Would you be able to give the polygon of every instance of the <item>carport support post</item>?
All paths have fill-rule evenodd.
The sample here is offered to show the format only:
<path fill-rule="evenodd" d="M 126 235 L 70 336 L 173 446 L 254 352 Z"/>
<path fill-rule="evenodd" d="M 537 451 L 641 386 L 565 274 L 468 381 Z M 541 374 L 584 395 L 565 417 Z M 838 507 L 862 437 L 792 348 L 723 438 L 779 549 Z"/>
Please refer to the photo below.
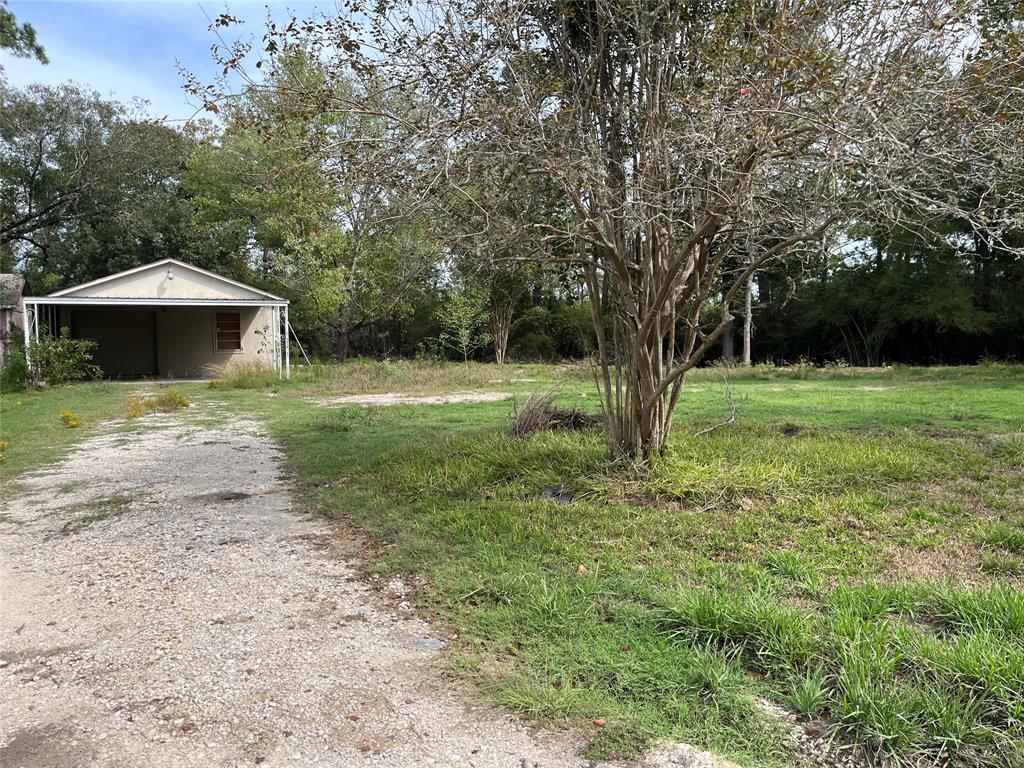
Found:
<path fill-rule="evenodd" d="M 280 353 L 280 317 L 278 307 L 271 307 L 272 323 L 273 332 L 271 336 L 273 341 L 272 346 L 273 365 L 275 370 L 279 372 L 279 379 L 281 376 Z"/>
<path fill-rule="evenodd" d="M 37 311 L 35 304 L 23 300 L 23 306 L 24 310 L 22 327 L 25 349 L 25 359 L 27 367 L 31 370 L 30 343 L 30 328 L 31 324 L 34 320 Z"/>
<path fill-rule="evenodd" d="M 284 310 L 284 329 L 285 333 L 284 342 L 285 370 L 285 378 L 290 378 L 290 327 L 288 317 L 288 305 L 285 303 Z"/>

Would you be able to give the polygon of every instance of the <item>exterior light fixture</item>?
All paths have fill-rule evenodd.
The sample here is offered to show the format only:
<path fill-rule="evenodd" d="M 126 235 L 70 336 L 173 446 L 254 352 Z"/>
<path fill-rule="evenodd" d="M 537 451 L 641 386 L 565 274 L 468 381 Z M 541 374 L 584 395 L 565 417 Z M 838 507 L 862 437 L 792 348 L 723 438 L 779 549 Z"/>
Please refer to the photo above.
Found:
<path fill-rule="evenodd" d="M 174 276 L 172 268 L 168 268 L 166 276 L 167 280 L 173 280 Z"/>

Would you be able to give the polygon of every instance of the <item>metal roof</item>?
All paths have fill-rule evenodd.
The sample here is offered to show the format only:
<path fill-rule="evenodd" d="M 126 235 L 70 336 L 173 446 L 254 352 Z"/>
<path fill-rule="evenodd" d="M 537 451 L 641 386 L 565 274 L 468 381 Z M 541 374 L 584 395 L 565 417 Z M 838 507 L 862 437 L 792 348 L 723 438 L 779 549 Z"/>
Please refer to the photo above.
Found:
<path fill-rule="evenodd" d="M 157 267 L 170 266 L 196 272 L 233 286 L 245 289 L 264 297 L 268 300 L 287 303 L 285 299 L 257 288 L 172 258 L 166 258 L 107 276 L 49 294 L 49 298 L 59 298 L 86 288 L 94 287 L 119 278 Z M 112 297 L 103 297 L 112 301 L 117 300 Z M 179 301 L 199 301 L 197 300 L 175 300 Z M 127 303 L 135 299 L 125 299 Z M 43 303 L 58 303 L 56 302 L 39 302 Z M 228 301 L 239 301 L 237 300 L 224 300 Z"/>

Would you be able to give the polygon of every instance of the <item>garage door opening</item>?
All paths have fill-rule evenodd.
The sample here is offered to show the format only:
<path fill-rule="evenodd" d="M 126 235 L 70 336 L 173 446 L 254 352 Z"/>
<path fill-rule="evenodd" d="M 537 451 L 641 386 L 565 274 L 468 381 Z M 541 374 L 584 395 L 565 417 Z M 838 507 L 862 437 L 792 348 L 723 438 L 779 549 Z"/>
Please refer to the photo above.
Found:
<path fill-rule="evenodd" d="M 70 330 L 73 338 L 93 340 L 97 345 L 92 354 L 93 360 L 101 369 L 106 378 L 136 378 L 159 375 L 156 312 L 152 309 L 106 308 L 84 309 L 73 308 L 70 312 Z"/>

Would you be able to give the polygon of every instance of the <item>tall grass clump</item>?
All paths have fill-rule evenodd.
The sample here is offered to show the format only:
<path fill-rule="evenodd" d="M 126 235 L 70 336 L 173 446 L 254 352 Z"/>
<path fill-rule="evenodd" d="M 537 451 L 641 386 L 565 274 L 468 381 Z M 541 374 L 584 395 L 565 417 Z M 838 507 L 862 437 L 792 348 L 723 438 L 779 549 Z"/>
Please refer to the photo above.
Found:
<path fill-rule="evenodd" d="M 240 360 L 231 362 L 221 366 L 211 367 L 208 372 L 209 379 L 207 384 L 210 389 L 264 389 L 279 385 L 281 381 L 281 375 L 272 368 L 258 361 L 248 360 Z"/>

